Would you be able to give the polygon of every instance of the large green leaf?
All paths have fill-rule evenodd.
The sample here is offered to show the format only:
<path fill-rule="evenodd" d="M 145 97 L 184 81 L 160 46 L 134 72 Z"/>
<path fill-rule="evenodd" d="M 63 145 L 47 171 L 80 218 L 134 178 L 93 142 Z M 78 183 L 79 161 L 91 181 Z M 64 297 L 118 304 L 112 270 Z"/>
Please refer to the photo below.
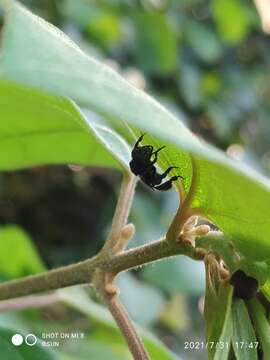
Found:
<path fill-rule="evenodd" d="M 20 86 L 1 80 L 0 85 L 0 159 L 0 170 L 16 169 L 36 165 L 60 163 L 70 163 L 96 165 L 114 167 L 126 166 L 130 155 L 128 147 L 121 138 L 104 126 L 94 125 L 85 128 L 85 120 L 82 114 L 72 102 L 66 99 L 45 94 L 35 90 Z"/>
<path fill-rule="evenodd" d="M 1 0 L 8 8 L 2 42 L 2 53 L 0 67 L 0 76 L 69 97 L 106 116 L 120 119 L 148 132 L 151 136 L 146 137 L 145 141 L 154 145 L 167 144 L 167 149 L 161 153 L 159 165 L 164 168 L 171 164 L 181 167 L 179 171 L 185 178 L 184 184 L 185 190 L 189 188 L 193 172 L 196 185 L 191 206 L 214 222 L 231 238 L 237 248 L 252 259 L 262 260 L 270 257 L 270 207 L 270 186 L 268 181 L 239 163 L 231 160 L 222 153 L 199 140 L 178 120 L 158 103 L 143 92 L 132 86 L 111 69 L 84 54 L 73 42 L 57 29 L 29 12 L 16 2 Z M 190 153 L 193 153 L 193 167 L 191 164 Z"/>

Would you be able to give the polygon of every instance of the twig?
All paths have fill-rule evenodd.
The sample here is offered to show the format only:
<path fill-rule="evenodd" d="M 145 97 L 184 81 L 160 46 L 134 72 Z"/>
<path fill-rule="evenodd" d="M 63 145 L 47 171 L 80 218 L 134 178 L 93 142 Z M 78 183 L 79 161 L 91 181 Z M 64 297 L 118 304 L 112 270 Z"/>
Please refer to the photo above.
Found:
<path fill-rule="evenodd" d="M 133 324 L 130 320 L 126 311 L 120 301 L 118 297 L 113 297 L 112 299 L 107 301 L 106 303 L 115 320 L 123 334 L 125 338 L 131 352 L 135 360 L 146 360 L 150 359 L 143 345 L 142 341 L 137 333 Z"/>
<path fill-rule="evenodd" d="M 131 249 L 112 256 L 98 255 L 90 259 L 74 264 L 56 269 L 43 273 L 19 279 L 6 282 L 0 284 L 0 300 L 8 299 L 36 293 L 61 288 L 78 284 L 85 284 L 90 283 L 95 270 L 99 268 L 106 272 L 113 272 L 118 273 L 130 269 L 161 259 L 181 254 L 188 256 L 196 260 L 203 260 L 203 253 L 200 253 L 199 249 L 195 249 L 188 245 L 180 242 L 173 243 L 169 243 L 163 239 L 152 242 L 149 244 Z"/>
<path fill-rule="evenodd" d="M 92 257 L 93 258 L 67 266 L 62 267 L 38 274 L 37 275 L 29 276 L 23 278 L 5 282 L 0 284 L 0 300 L 13 298 L 33 294 L 44 291 L 54 290 L 60 288 L 83 283 L 89 283 L 96 267 L 99 262 L 99 256 Z"/>
<path fill-rule="evenodd" d="M 134 360 L 150 360 L 144 346 L 142 341 L 136 331 L 135 327 L 132 322 L 120 301 L 118 295 L 119 291 L 115 279 L 118 272 L 108 272 L 108 270 L 101 267 L 97 269 L 93 278 L 93 282 L 99 294 L 111 313 L 115 320 L 126 341 Z M 133 175 L 126 173 L 123 178 L 116 208 L 114 215 L 110 233 L 101 252 L 107 255 L 116 255 L 122 252 L 127 244 L 128 240 L 134 235 L 134 227 L 131 223 L 127 225 L 127 221 L 133 199 L 136 182 L 136 178 Z"/>
<path fill-rule="evenodd" d="M 95 277 L 95 281 L 97 289 L 103 301 L 110 311 L 124 337 L 133 356 L 134 360 L 150 360 L 147 352 L 140 337 L 136 331 L 135 327 L 129 317 L 128 314 L 119 299 L 119 291 L 116 285 L 115 280 L 115 275 L 111 273 L 98 272 Z"/>
<path fill-rule="evenodd" d="M 117 274 L 122 271 L 145 264 L 152 261 L 179 254 L 184 254 L 192 257 L 195 259 L 203 259 L 205 251 L 196 249 L 182 242 L 173 241 L 169 242 L 165 238 L 146 245 L 128 251 L 124 251 L 125 245 L 134 232 L 134 227 L 131 223 L 126 225 L 134 193 L 136 182 L 135 177 L 128 174 L 125 174 L 123 179 L 110 233 L 101 252 L 96 256 L 90 259 L 74 264 L 53 270 L 37 275 L 0 284 L 0 299 L 8 299 L 69 286 L 88 283 L 92 282 L 113 316 L 126 340 L 130 350 L 135 360 L 149 360 L 149 357 L 139 336 L 126 311 L 120 301 L 118 295 L 118 289 L 114 280 Z M 31 304 L 31 297 L 21 301 L 16 299 L 17 303 L 10 301 L 4 302 L 3 308 L 22 308 Z M 181 215 L 180 218 L 175 218 L 175 227 L 179 226 L 182 220 Z M 192 182 L 194 186 L 194 175 Z"/>
<path fill-rule="evenodd" d="M 112 249 L 120 238 L 121 232 L 123 228 L 126 224 L 133 198 L 137 179 L 136 177 L 128 173 L 125 173 L 123 179 L 121 186 L 120 192 L 114 215 L 110 232 L 103 248 L 105 250 Z"/>

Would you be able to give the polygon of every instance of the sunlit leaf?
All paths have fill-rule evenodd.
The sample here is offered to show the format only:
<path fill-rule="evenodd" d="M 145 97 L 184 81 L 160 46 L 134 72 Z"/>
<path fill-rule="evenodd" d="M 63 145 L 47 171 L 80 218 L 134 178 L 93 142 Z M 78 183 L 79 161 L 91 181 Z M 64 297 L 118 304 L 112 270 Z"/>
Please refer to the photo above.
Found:
<path fill-rule="evenodd" d="M 36 165 L 68 163 L 120 168 L 127 167 L 130 155 L 128 146 L 118 135 L 105 126 L 91 124 L 91 127 L 86 127 L 85 122 L 87 121 L 75 105 L 69 100 L 45 94 L 38 91 L 0 80 L 0 117 L 8 121 L 0 121 L 0 170 L 12 170 Z"/>

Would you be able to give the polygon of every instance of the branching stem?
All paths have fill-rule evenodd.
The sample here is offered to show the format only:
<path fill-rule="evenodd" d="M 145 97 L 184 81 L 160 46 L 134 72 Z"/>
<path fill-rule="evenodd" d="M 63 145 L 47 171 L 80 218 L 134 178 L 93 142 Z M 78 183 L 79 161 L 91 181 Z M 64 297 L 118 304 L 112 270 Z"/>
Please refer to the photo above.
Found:
<path fill-rule="evenodd" d="M 169 243 L 164 239 L 152 242 L 149 244 L 131 249 L 112 256 L 98 255 L 90 259 L 78 263 L 48 271 L 44 273 L 6 282 L 0 284 L 0 300 L 13 298 L 61 288 L 78 284 L 85 284 L 90 283 L 95 270 L 99 268 L 106 272 L 113 272 L 118 273 L 127 270 L 161 259 L 181 254 L 186 255 L 196 260 L 203 260 L 203 250 L 193 248 L 189 245 L 179 242 L 173 243 Z"/>
<path fill-rule="evenodd" d="M 124 251 L 127 242 L 134 233 L 134 226 L 131 224 L 127 224 L 128 217 L 134 193 L 136 183 L 136 179 L 133 175 L 125 174 L 122 183 L 120 193 L 112 223 L 111 230 L 103 248 L 98 255 L 90 259 L 84 261 L 36 275 L 0 284 L 0 300 L 14 298 L 37 293 L 61 288 L 74 285 L 92 283 L 96 288 L 99 294 L 115 319 L 126 341 L 135 360 L 149 360 L 149 357 L 140 338 L 127 313 L 120 301 L 118 295 L 118 290 L 115 278 L 119 272 L 127 270 L 157 260 L 180 254 L 186 255 L 197 260 L 203 260 L 206 251 L 202 249 L 196 249 L 189 245 L 181 241 L 177 241 L 183 225 L 189 214 L 189 206 L 192 200 L 196 183 L 195 164 L 192 158 L 193 172 L 192 182 L 189 193 L 183 203 L 181 208 L 179 208 L 166 237 L 146 245 L 129 250 Z M 11 303 L 5 303 L 9 306 L 17 306 Z"/>

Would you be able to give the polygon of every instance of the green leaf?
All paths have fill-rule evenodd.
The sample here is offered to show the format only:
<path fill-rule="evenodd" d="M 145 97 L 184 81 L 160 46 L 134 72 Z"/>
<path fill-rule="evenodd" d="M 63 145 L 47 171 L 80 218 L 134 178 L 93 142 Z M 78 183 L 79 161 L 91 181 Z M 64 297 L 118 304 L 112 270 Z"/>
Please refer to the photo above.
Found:
<path fill-rule="evenodd" d="M 230 44 L 234 45 L 242 41 L 248 33 L 251 19 L 246 5 L 242 4 L 241 0 L 213 0 L 213 14 L 220 34 L 223 39 Z"/>
<path fill-rule="evenodd" d="M 24 341 L 20 346 L 15 346 L 11 343 L 11 339 L 13 335 L 17 333 L 23 336 L 23 339 L 27 335 L 15 330 L 0 327 L 0 346 L 1 358 L 8 360 L 37 360 L 35 359 L 44 360 L 59 360 L 60 358 L 56 353 L 51 350 L 47 348 L 43 347 L 41 342 L 39 339 L 35 345 L 31 346 L 27 345 Z"/>
<path fill-rule="evenodd" d="M 56 291 L 63 302 L 88 316 L 100 327 L 100 331 L 97 331 L 95 338 L 104 341 L 104 337 L 106 338 L 106 342 L 113 338 L 113 341 L 122 344 L 124 344 L 118 328 L 115 323 L 111 315 L 107 309 L 91 300 L 82 287 L 77 286 Z M 165 347 L 160 341 L 147 331 L 138 326 L 136 326 L 150 355 L 151 359 L 168 360 L 174 360 L 179 359 L 174 354 L 167 349 Z M 108 331 L 111 336 L 106 336 Z"/>
<path fill-rule="evenodd" d="M 45 267 L 33 243 L 26 233 L 22 229 L 17 226 L 6 226 L 0 228 L 0 273 L 9 278 L 15 278 L 31 274 L 38 273 L 45 270 Z"/>
<path fill-rule="evenodd" d="M 245 304 L 243 300 L 238 299 L 234 301 L 233 300 L 232 309 L 233 333 L 232 340 L 232 344 L 237 360 L 257 360 L 257 352 L 255 344 L 256 338 L 254 330 Z"/>
<path fill-rule="evenodd" d="M 164 13 L 156 12 L 141 12 L 134 15 L 134 19 L 136 34 L 135 42 L 136 50 L 136 55 L 139 63 L 146 72 L 165 75 L 174 71 L 176 66 L 177 54 L 177 41 L 169 20 Z"/>
<path fill-rule="evenodd" d="M 228 283 L 217 281 L 211 278 L 211 274 L 206 270 L 206 291 L 204 312 L 206 323 L 206 340 L 210 345 L 208 348 L 208 355 L 210 360 L 227 360 L 229 352 L 232 333 L 232 322 L 231 309 L 233 289 Z M 212 342 L 214 346 L 211 346 Z"/>
<path fill-rule="evenodd" d="M 160 153 L 159 166 L 163 168 L 173 164 L 181 168 L 177 171 L 172 171 L 172 176 L 180 173 L 184 178 L 184 191 L 187 192 L 191 183 L 192 173 L 194 181 L 191 207 L 215 223 L 233 242 L 236 248 L 252 260 L 263 260 L 270 257 L 270 207 L 270 182 L 254 171 L 237 162 L 230 159 L 223 153 L 201 141 L 195 136 L 177 119 L 153 99 L 127 82 L 118 74 L 111 69 L 87 56 L 61 32 L 41 19 L 33 15 L 15 2 L 5 2 L 9 9 L 5 22 L 5 27 L 2 40 L 2 54 L 0 62 L 0 76 L 69 97 L 106 116 L 109 121 L 113 116 L 149 133 L 145 139 L 145 143 L 153 143 L 154 146 L 167 145 L 166 151 Z M 180 181 L 175 184 L 180 189 Z M 189 155 L 193 154 L 193 163 Z"/>
<path fill-rule="evenodd" d="M 254 327 L 261 345 L 263 352 L 265 355 L 270 353 L 270 325 L 266 316 L 265 310 L 263 306 L 258 300 L 258 299 L 255 298 L 247 302 L 248 309 L 251 317 L 254 324 Z"/>
<path fill-rule="evenodd" d="M 0 117 L 7 120 L 0 123 L 0 170 L 10 170 L 37 165 L 67 163 L 71 163 L 121 168 L 127 166 L 130 155 L 129 148 L 119 136 L 105 126 L 97 125 L 85 126 L 87 121 L 75 105 L 69 100 L 42 93 L 38 91 L 0 80 Z"/>

